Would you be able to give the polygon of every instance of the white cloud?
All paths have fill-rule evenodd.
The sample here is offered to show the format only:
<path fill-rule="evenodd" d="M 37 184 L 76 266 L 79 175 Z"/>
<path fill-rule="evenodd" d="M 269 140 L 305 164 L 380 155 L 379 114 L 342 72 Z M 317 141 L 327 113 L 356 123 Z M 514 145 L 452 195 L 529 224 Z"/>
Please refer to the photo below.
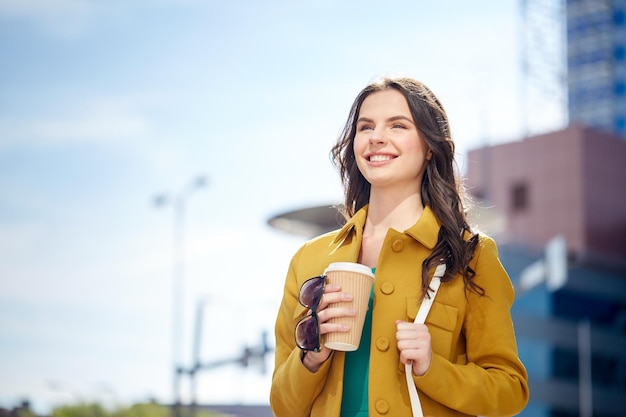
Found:
<path fill-rule="evenodd" d="M 93 2 L 82 0 L 0 0 L 0 16 L 11 19 L 25 20 L 30 21 L 45 28 L 46 31 L 55 36 L 61 38 L 69 38 L 77 36 L 83 33 L 86 29 L 92 17 L 95 13 L 95 6 Z"/>
<path fill-rule="evenodd" d="M 84 10 L 89 6 L 89 2 L 82 0 L 0 0 L 0 14 L 12 16 L 29 17 L 36 17 L 48 14 L 55 13 L 59 14 Z"/>
<path fill-rule="evenodd" d="M 15 145 L 53 146 L 72 143 L 120 141 L 146 134 L 153 131 L 153 125 L 147 113 L 146 107 L 158 102 L 158 98 L 153 95 L 122 95 L 124 96 L 100 97 L 93 99 L 86 103 L 72 103 L 64 107 L 63 113 L 55 117 L 27 118 L 20 119 L 5 117 L 0 119 L 0 149 Z"/>
<path fill-rule="evenodd" d="M 181 6 L 198 4 L 203 7 L 203 2 L 199 0 L 158 0 L 134 1 L 130 2 L 115 0 L 98 1 L 94 0 L 0 0 L 0 17 L 31 22 L 41 28 L 48 34 L 61 39 L 71 39 L 79 37 L 89 30 L 91 24 L 104 15 L 112 13 L 118 16 L 126 15 L 134 12 L 156 7 Z"/>

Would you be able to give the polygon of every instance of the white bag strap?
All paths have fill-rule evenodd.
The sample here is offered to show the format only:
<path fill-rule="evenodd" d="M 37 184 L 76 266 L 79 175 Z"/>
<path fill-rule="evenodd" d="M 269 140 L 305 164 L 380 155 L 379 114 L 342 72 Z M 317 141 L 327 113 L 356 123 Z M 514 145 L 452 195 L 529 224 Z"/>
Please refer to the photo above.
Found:
<path fill-rule="evenodd" d="M 424 323 L 429 312 L 438 290 L 443 276 L 446 270 L 446 266 L 444 262 L 437 266 L 429 287 L 433 290 L 429 297 L 425 297 L 422 302 L 415 319 L 414 322 L 422 324 Z M 412 364 L 405 364 L 405 373 L 412 409 L 413 417 L 423 417 L 423 414 L 416 387 L 412 377 Z"/>

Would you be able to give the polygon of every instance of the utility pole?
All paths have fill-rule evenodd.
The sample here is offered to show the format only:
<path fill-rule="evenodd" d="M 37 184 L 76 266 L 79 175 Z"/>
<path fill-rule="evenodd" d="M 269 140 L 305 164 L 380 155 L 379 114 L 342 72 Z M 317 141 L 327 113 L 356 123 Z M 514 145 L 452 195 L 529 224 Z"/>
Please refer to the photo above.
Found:
<path fill-rule="evenodd" d="M 166 193 L 157 195 L 154 201 L 156 207 L 172 206 L 174 212 L 173 231 L 173 267 L 172 290 L 172 342 L 173 388 L 174 415 L 179 417 L 181 401 L 180 394 L 180 381 L 182 365 L 182 349 L 184 314 L 184 270 L 185 252 L 184 241 L 186 206 L 187 201 L 194 192 L 207 185 L 206 177 L 202 175 L 194 178 L 177 193 L 171 195 Z"/>

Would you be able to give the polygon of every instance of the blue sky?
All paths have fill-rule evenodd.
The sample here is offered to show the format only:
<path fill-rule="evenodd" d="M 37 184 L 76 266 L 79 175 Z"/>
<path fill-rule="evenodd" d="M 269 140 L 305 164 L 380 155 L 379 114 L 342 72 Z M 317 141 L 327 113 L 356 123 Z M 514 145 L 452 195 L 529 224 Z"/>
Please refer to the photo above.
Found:
<path fill-rule="evenodd" d="M 207 362 L 238 355 L 243 345 L 256 343 L 262 330 L 271 331 L 289 259 L 304 239 L 271 229 L 265 221 L 281 211 L 341 201 L 340 183 L 327 155 L 359 89 L 380 75 L 411 75 L 427 83 L 448 109 L 461 164 L 466 151 L 484 144 L 518 139 L 522 130 L 519 101 L 518 4 L 514 1 L 334 1 L 238 0 L 222 2 L 187 0 L 95 1 L 89 0 L 0 0 L 0 323 L 0 406 L 9 407 L 28 397 L 41 412 L 56 404 L 83 399 L 118 405 L 151 398 L 171 401 L 171 353 L 173 208 L 155 208 L 151 202 L 158 193 L 176 194 L 197 175 L 207 175 L 209 184 L 187 199 L 185 226 L 185 320 L 183 352 L 187 359 L 191 350 L 193 310 L 200 300 L 206 300 L 201 357 Z M 270 374 L 228 366 L 200 375 L 197 398 L 206 403 L 267 403 Z M 555 123 L 548 114 L 543 124 Z"/>

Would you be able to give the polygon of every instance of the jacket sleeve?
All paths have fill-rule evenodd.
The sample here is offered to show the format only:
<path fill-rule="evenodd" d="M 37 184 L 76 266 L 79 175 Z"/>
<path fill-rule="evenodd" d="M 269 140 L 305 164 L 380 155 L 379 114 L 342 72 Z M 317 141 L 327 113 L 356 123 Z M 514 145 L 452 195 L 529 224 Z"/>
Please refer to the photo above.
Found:
<path fill-rule="evenodd" d="M 463 331 L 466 341 L 467 364 L 455 364 L 434 353 L 428 372 L 420 377 L 413 377 L 418 389 L 433 400 L 448 407 L 470 415 L 495 416 L 506 416 L 518 414 L 527 404 L 529 397 L 526 370 L 519 358 L 513 324 L 510 311 L 514 298 L 514 291 L 509 277 L 499 260 L 495 242 L 491 238 L 482 236 L 476 251 L 472 267 L 476 273 L 475 282 L 485 290 L 485 295 L 481 296 L 473 292 L 468 293 L 466 312 L 463 322 Z"/>
<path fill-rule="evenodd" d="M 290 417 L 309 416 L 313 402 L 322 390 L 332 361 L 332 357 L 327 360 L 316 373 L 312 373 L 301 363 L 301 351 L 295 344 L 294 332 L 295 326 L 301 315 L 297 313 L 298 310 L 307 311 L 298 303 L 299 281 L 297 275 L 297 265 L 303 248 L 294 255 L 290 264 L 284 288 L 284 292 L 276 320 L 275 329 L 276 348 L 275 353 L 275 364 L 270 393 L 270 404 L 275 417 Z"/>

